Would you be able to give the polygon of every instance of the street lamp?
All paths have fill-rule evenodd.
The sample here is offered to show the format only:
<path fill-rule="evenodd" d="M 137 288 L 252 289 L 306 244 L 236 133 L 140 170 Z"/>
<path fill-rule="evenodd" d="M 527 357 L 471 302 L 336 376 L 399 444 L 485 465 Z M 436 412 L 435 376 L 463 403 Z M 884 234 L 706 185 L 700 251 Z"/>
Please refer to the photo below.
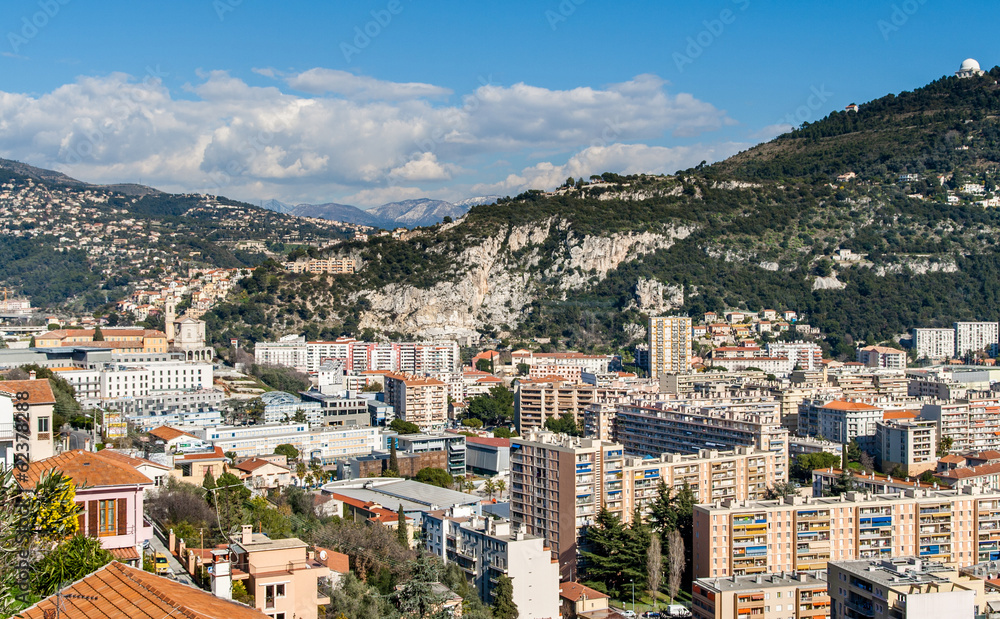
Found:
<path fill-rule="evenodd" d="M 635 612 L 635 593 L 634 584 L 634 580 L 635 579 L 631 580 L 632 588 L 632 608 L 634 614 Z"/>

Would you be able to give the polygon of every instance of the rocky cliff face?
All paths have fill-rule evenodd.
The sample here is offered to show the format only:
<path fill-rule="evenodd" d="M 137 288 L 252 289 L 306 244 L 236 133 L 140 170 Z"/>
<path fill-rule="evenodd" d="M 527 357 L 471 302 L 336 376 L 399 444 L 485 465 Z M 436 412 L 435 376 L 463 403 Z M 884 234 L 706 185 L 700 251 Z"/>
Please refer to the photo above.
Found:
<path fill-rule="evenodd" d="M 692 227 L 673 226 L 654 231 L 581 236 L 573 233 L 565 222 L 550 219 L 531 226 L 510 227 L 464 250 L 456 257 L 456 264 L 467 266 L 449 281 L 439 282 L 427 290 L 408 285 L 392 285 L 380 290 L 366 290 L 355 293 L 353 301 L 363 297 L 370 303 L 370 309 L 360 317 L 360 327 L 405 333 L 424 338 L 478 339 L 480 329 L 488 325 L 498 326 L 502 332 L 511 330 L 522 321 L 531 302 L 542 288 L 548 287 L 554 292 L 581 289 L 598 283 L 622 263 L 657 250 L 667 248 L 694 232 Z M 678 304 L 680 291 L 663 287 L 650 280 L 641 283 L 646 306 L 670 307 Z M 563 240 L 554 251 L 542 248 L 552 235 Z M 544 261 L 547 266 L 540 278 L 534 268 Z"/>

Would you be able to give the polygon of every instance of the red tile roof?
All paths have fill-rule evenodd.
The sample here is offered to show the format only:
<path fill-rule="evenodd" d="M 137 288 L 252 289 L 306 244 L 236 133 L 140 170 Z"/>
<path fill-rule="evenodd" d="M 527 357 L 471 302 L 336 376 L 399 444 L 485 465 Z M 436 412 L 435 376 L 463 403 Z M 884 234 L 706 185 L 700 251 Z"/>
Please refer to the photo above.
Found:
<path fill-rule="evenodd" d="M 266 465 L 273 465 L 287 470 L 291 470 L 289 468 L 264 459 L 254 457 L 243 461 L 242 461 L 232 467 L 248 473 L 252 472 Z"/>
<path fill-rule="evenodd" d="M 570 581 L 560 583 L 559 590 L 560 597 L 573 602 L 577 602 L 585 598 L 589 600 L 600 599 L 609 599 L 608 595 L 579 583 Z"/>
<path fill-rule="evenodd" d="M 58 600 L 59 608 L 58 616 L 62 619 L 162 619 L 169 616 L 191 619 L 268 619 L 266 614 L 238 603 L 221 599 L 205 591 L 114 561 L 62 590 L 63 597 Z M 17 616 L 26 619 L 44 619 L 47 613 L 55 612 L 57 601 L 53 595 L 28 608 Z"/>
<path fill-rule="evenodd" d="M 148 434 L 165 441 L 169 441 L 181 436 L 189 436 L 193 438 L 199 438 L 194 435 L 168 426 L 162 426 L 149 430 Z"/>
<path fill-rule="evenodd" d="M 939 459 L 939 462 L 959 464 L 966 462 L 966 457 L 950 454 Z"/>
<path fill-rule="evenodd" d="M 154 482 L 133 467 L 115 458 L 104 455 L 100 452 L 91 452 L 80 450 L 73 450 L 53 457 L 30 463 L 25 479 L 18 479 L 18 484 L 25 489 L 34 488 L 43 475 L 50 470 L 57 470 L 70 477 L 78 488 L 89 487 L 150 485 Z"/>
<path fill-rule="evenodd" d="M 852 411 L 877 410 L 877 407 L 859 402 L 853 402 L 842 400 L 834 400 L 821 407 L 821 408 L 833 410 Z"/>
<path fill-rule="evenodd" d="M 27 402 L 30 404 L 55 404 L 55 398 L 48 379 L 37 379 L 35 380 L 18 380 L 0 381 L 0 391 L 16 396 L 17 393 L 24 392 L 28 394 Z"/>
<path fill-rule="evenodd" d="M 510 439 L 506 438 L 482 437 L 466 437 L 466 443 L 471 444 L 476 444 L 501 447 L 510 447 Z"/>

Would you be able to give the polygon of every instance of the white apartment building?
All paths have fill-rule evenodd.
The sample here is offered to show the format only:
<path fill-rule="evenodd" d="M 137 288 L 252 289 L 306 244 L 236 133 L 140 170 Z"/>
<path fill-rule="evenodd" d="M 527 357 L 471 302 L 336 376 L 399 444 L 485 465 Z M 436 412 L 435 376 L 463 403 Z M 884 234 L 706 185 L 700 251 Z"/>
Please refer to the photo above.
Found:
<path fill-rule="evenodd" d="M 905 371 L 906 367 L 906 353 L 901 350 L 893 348 L 881 346 L 869 346 L 858 349 L 856 356 L 856 360 L 868 367 L 899 371 Z"/>
<path fill-rule="evenodd" d="M 912 332 L 913 336 L 913 345 L 918 359 L 938 360 L 951 358 L 955 352 L 955 328 L 914 328 Z"/>
<path fill-rule="evenodd" d="M 397 374 L 385 374 L 384 379 L 385 402 L 394 407 L 397 418 L 417 425 L 423 430 L 442 428 L 448 421 L 448 384 L 433 378 L 421 378 L 413 375 Z"/>
<path fill-rule="evenodd" d="M 649 323 L 649 369 L 651 378 L 657 378 L 664 374 L 687 371 L 691 367 L 692 347 L 692 318 L 675 316 L 673 317 L 651 317 Z"/>
<path fill-rule="evenodd" d="M 140 365 L 108 364 L 97 369 L 63 368 L 54 369 L 55 374 L 66 380 L 76 389 L 78 399 L 82 401 L 99 401 L 123 398 L 139 398 L 160 392 L 183 391 L 192 391 L 213 388 L 213 365 L 208 363 L 162 362 L 150 362 Z"/>
<path fill-rule="evenodd" d="M 1000 336 L 1000 325 L 996 322 L 954 322 L 955 334 L 955 356 L 961 357 L 968 353 L 972 353 L 984 350 L 989 351 L 992 346 L 998 344 L 998 336 Z"/>
<path fill-rule="evenodd" d="M 905 471 L 907 476 L 917 477 L 926 471 L 934 471 L 937 464 L 936 448 L 937 444 L 937 436 L 936 423 L 931 420 L 912 419 L 908 420 L 896 419 L 876 422 L 875 451 L 878 465 L 883 473 L 891 473 L 898 467 Z"/>
<path fill-rule="evenodd" d="M 442 372 L 456 372 L 460 365 L 460 353 L 457 343 L 453 341 L 432 342 L 378 343 L 358 341 L 352 338 L 339 338 L 333 341 L 306 341 L 304 337 L 291 335 L 282 338 L 277 342 L 257 343 L 254 349 L 255 359 L 258 364 L 282 365 L 295 368 L 301 371 L 316 372 L 328 360 L 343 361 L 346 372 L 381 371 L 413 373 Z"/>
<path fill-rule="evenodd" d="M 814 370 L 821 369 L 822 365 L 822 349 L 818 344 L 805 342 L 775 342 L 767 344 L 768 354 L 772 357 L 785 357 L 789 359 L 801 370 Z"/>
<path fill-rule="evenodd" d="M 274 453 L 275 447 L 281 444 L 290 444 L 299 450 L 302 458 L 308 460 L 320 460 L 326 465 L 338 459 L 356 455 L 366 455 L 382 447 L 378 428 L 330 427 L 312 428 L 308 423 L 298 424 L 271 424 L 248 426 L 219 426 L 214 428 L 193 430 L 194 434 L 226 452 L 232 451 L 242 458 Z"/>
<path fill-rule="evenodd" d="M 481 600 L 488 605 L 492 605 L 494 582 L 501 575 L 508 575 L 513 581 L 513 600 L 522 619 L 550 619 L 559 617 L 559 565 L 542 537 L 526 534 L 522 527 L 504 519 L 485 518 L 474 515 L 469 508 L 457 507 L 451 509 L 425 512 L 422 521 L 426 549 L 447 563 L 456 562 L 469 576 Z"/>

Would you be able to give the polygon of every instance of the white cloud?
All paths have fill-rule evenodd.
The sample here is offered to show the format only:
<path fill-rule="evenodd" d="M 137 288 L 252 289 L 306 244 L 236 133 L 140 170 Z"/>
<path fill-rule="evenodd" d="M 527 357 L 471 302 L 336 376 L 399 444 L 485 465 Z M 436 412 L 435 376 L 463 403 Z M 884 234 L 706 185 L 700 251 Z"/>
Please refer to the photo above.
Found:
<path fill-rule="evenodd" d="M 735 154 L 751 145 L 729 142 L 713 146 L 699 145 L 676 147 L 664 147 L 617 143 L 606 146 L 589 147 L 575 154 L 564 165 L 556 165 L 550 162 L 542 162 L 524 169 L 518 174 L 512 174 L 500 182 L 479 184 L 472 186 L 473 193 L 506 193 L 512 195 L 528 189 L 538 189 L 549 190 L 561 184 L 570 176 L 587 178 L 591 175 L 612 172 L 623 174 L 647 173 L 654 174 L 672 174 L 678 170 L 696 166 L 702 161 L 714 161 Z"/>
<path fill-rule="evenodd" d="M 285 80 L 288 85 L 295 89 L 315 95 L 332 94 L 340 95 L 353 99 L 374 99 L 397 100 L 446 97 L 452 94 L 452 90 L 424 83 L 399 83 L 379 80 L 366 76 L 359 76 L 345 71 L 322 68 L 314 68 L 301 73 L 287 76 Z"/>
<path fill-rule="evenodd" d="M 385 196 L 397 199 L 435 193 L 414 185 L 452 180 L 456 188 L 482 182 L 497 161 L 540 151 L 552 153 L 578 152 L 566 165 L 539 164 L 520 173 L 524 184 L 561 182 L 567 175 L 606 171 L 672 171 L 708 158 L 726 148 L 694 146 L 668 148 L 620 144 L 699 134 L 734 123 L 725 112 L 685 94 L 668 95 L 665 81 L 649 74 L 603 88 L 547 89 L 520 83 L 507 87 L 485 84 L 452 105 L 436 100 L 451 91 L 429 84 L 388 82 L 328 69 L 313 69 L 286 77 L 271 69 L 254 69 L 259 74 L 287 80 L 268 87 L 253 86 L 220 70 L 200 73 L 198 82 L 184 86 L 187 96 L 175 97 L 158 79 L 139 80 L 122 73 L 82 78 L 41 95 L 0 92 L 0 148 L 4 156 L 59 170 L 91 182 L 139 181 L 171 191 L 201 191 L 248 199 L 272 196 L 287 202 L 344 200 L 349 195 L 367 203 Z M 304 96 L 283 90 L 286 85 L 319 95 Z"/>
<path fill-rule="evenodd" d="M 430 197 L 427 192 L 418 187 L 411 187 L 391 186 L 361 190 L 354 194 L 345 197 L 346 202 L 364 207 L 373 207 L 391 202 L 428 197 Z"/>

